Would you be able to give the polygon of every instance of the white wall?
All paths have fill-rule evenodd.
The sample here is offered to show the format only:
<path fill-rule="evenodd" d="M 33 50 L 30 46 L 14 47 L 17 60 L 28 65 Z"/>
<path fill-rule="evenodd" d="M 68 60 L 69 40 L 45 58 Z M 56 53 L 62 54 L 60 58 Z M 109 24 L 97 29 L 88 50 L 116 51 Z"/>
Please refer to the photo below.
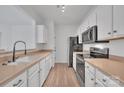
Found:
<path fill-rule="evenodd" d="M 29 49 L 34 49 L 36 47 L 35 44 L 36 46 L 35 42 L 36 44 L 35 39 L 35 30 L 33 29 L 33 25 L 15 25 L 11 27 L 12 31 L 12 43 L 11 43 L 13 46 L 14 42 L 15 42 L 20 40 L 26 42 L 26 48 Z M 17 49 L 22 49 L 20 50 L 24 49 L 24 47 L 21 43 L 17 45 Z"/>
<path fill-rule="evenodd" d="M 35 41 L 35 30 L 32 28 L 34 28 L 33 25 L 0 25 L 0 31 L 1 35 L 0 39 L 1 37 L 0 42 L 1 46 L 0 44 L 1 48 L 0 46 L 1 49 L 5 49 L 7 51 L 11 51 L 13 49 L 13 45 L 15 41 L 21 40 L 26 42 L 27 48 L 28 49 L 34 49 L 36 47 L 35 44 L 36 46 Z M 17 49 L 23 49 L 24 47 L 22 44 L 18 44 Z"/>
<path fill-rule="evenodd" d="M 70 36 L 74 36 L 74 35 L 76 31 L 78 26 L 76 25 L 57 25 L 55 26 L 56 36 L 56 62 L 59 63 L 67 63 L 68 61 L 69 53 L 68 55 L 69 51 L 68 53 L 69 47 L 69 38 Z"/>
<path fill-rule="evenodd" d="M 13 43 L 18 40 L 22 40 L 26 42 L 27 44 L 27 49 L 32 49 L 36 47 L 35 40 L 35 23 L 34 19 L 33 19 L 23 11 L 20 7 L 14 6 L 0 6 L 0 12 L 1 10 L 0 19 L 0 34 L 1 32 L 0 43 L 1 44 L 0 47 L 1 49 L 5 49 L 7 51 L 11 51 L 13 47 Z M 18 49 L 22 49 L 24 47 L 22 47 L 23 45 L 22 44 L 18 46 Z"/>
<path fill-rule="evenodd" d="M 12 34 L 10 29 L 12 28 L 8 25 L 4 25 L 0 24 L 0 29 L 1 37 L 0 44 L 1 42 L 1 47 L 0 48 L 2 49 L 9 50 L 11 46 L 10 45 L 12 38 L 11 39 L 11 34 Z"/>

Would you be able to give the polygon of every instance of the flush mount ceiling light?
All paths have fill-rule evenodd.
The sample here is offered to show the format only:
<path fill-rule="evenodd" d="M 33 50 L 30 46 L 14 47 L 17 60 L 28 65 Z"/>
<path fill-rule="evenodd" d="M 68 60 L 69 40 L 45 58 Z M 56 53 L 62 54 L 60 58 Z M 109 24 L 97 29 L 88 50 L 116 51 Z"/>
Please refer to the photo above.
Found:
<path fill-rule="evenodd" d="M 65 5 L 62 5 L 62 9 L 65 9 Z"/>
<path fill-rule="evenodd" d="M 63 9 L 60 11 L 65 12 L 65 10 Z"/>
<path fill-rule="evenodd" d="M 58 8 L 62 10 L 60 11 L 64 13 L 65 11 L 65 7 L 66 9 L 65 5 L 57 5 L 57 9 Z"/>

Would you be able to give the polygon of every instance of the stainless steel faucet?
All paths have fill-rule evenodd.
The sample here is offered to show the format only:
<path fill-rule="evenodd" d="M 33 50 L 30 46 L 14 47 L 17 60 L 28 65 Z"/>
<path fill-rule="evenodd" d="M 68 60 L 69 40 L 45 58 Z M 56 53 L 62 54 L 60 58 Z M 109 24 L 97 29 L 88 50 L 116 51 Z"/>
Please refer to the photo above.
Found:
<path fill-rule="evenodd" d="M 15 54 L 16 50 L 15 50 L 17 42 L 18 43 L 23 43 L 25 46 L 25 56 L 26 54 L 26 42 L 22 41 L 17 41 L 14 43 L 13 52 L 13 62 L 15 62 Z"/>

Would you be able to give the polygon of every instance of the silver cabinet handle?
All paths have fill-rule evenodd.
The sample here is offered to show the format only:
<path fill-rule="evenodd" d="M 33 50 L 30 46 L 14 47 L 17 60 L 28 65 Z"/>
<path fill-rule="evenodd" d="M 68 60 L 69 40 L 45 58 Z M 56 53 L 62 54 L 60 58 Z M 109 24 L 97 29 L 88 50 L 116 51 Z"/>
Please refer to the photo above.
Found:
<path fill-rule="evenodd" d="M 104 79 L 101 80 L 104 82 L 106 82 L 106 80 Z"/>
<path fill-rule="evenodd" d="M 95 79 L 91 78 L 92 81 Z"/>
<path fill-rule="evenodd" d="M 96 85 L 99 83 L 95 82 L 95 86 Z"/>
<path fill-rule="evenodd" d="M 113 33 L 117 33 L 117 30 L 114 30 Z"/>
<path fill-rule="evenodd" d="M 111 32 L 108 32 L 108 35 L 111 35 Z"/>
<path fill-rule="evenodd" d="M 14 84 L 13 83 L 13 87 L 15 87 L 19 85 L 22 81 L 23 80 L 19 80 L 18 83 Z"/>

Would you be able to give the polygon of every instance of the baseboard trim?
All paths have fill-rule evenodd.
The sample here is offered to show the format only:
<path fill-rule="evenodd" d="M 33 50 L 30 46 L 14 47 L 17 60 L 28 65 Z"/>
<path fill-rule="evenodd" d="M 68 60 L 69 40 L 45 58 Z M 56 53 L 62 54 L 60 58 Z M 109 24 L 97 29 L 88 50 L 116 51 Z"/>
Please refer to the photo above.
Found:
<path fill-rule="evenodd" d="M 54 63 L 67 63 L 69 62 L 61 61 L 57 61 Z"/>

